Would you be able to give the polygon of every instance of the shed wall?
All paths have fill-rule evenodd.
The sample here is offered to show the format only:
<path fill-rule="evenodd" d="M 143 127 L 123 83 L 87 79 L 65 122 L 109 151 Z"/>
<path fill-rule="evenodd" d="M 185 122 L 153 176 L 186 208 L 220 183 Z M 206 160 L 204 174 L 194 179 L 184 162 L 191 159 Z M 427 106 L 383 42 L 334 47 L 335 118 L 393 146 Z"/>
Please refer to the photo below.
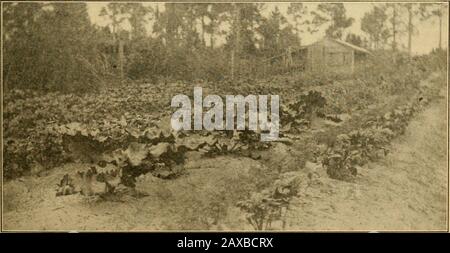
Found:
<path fill-rule="evenodd" d="M 354 52 L 353 50 L 338 43 L 328 40 L 324 40 L 313 44 L 308 47 L 308 69 L 314 71 L 322 71 L 345 72 L 352 72 L 354 59 Z"/>

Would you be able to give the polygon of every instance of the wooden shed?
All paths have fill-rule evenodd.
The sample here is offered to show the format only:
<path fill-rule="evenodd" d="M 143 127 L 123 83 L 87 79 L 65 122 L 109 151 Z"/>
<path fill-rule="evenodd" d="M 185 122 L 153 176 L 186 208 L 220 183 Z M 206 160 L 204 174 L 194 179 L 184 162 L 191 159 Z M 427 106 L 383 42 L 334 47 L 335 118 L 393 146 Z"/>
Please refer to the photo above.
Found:
<path fill-rule="evenodd" d="M 320 71 L 329 71 L 338 72 L 353 73 L 356 64 L 360 64 L 367 56 L 371 54 L 368 50 L 343 41 L 327 37 L 314 43 L 300 48 L 294 53 L 293 58 L 297 58 L 294 61 L 304 62 L 304 69 L 315 72 Z"/>

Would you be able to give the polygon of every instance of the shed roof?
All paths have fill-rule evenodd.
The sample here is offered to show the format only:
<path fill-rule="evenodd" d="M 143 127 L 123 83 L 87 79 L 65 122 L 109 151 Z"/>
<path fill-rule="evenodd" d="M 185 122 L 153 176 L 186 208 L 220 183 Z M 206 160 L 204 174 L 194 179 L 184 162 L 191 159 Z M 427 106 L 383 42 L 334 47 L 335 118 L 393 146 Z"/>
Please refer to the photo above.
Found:
<path fill-rule="evenodd" d="M 330 39 L 340 44 L 350 48 L 356 51 L 362 52 L 364 53 L 371 54 L 368 50 L 361 47 L 359 47 L 350 43 L 343 41 L 335 39 Z"/>
<path fill-rule="evenodd" d="M 344 41 L 332 38 L 326 37 L 324 39 L 317 41 L 311 44 L 300 47 L 299 50 L 305 49 L 309 47 L 310 46 L 323 41 L 326 40 L 332 41 L 344 46 L 353 50 L 367 54 L 371 54 L 371 52 L 366 49 L 363 48 Z"/>
<path fill-rule="evenodd" d="M 298 47 L 292 47 L 292 51 L 290 52 L 295 52 L 307 49 L 309 47 L 317 43 L 321 42 L 325 40 L 329 40 L 339 44 L 343 46 L 359 52 L 371 55 L 373 54 L 368 50 L 361 47 L 359 47 L 350 43 L 340 40 L 327 37 L 310 44 Z M 282 53 L 282 54 L 265 59 L 264 61 L 267 61 L 273 59 L 279 58 L 287 54 L 287 52 Z"/>

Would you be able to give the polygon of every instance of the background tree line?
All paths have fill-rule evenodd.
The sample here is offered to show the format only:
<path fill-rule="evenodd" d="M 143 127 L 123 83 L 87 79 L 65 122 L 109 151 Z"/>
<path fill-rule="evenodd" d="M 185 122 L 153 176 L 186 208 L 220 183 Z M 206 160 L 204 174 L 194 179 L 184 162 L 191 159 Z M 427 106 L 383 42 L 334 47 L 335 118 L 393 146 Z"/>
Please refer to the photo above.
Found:
<path fill-rule="evenodd" d="M 325 30 L 325 35 L 375 50 L 399 50 L 399 37 L 408 36 L 407 51 L 411 55 L 412 37 L 417 32 L 417 23 L 429 19 L 439 23 L 441 32 L 444 12 L 442 4 L 377 4 L 361 19 L 361 30 L 366 34 L 358 35 L 346 31 L 356 21 L 347 15 L 345 7 L 342 3 L 322 3 L 311 9 L 303 3 L 291 3 L 284 15 L 276 6 L 268 15 L 262 15 L 267 5 L 262 3 L 215 3 L 211 4 L 169 3 L 162 5 L 144 5 L 140 3 L 110 3 L 100 11 L 100 16 L 108 20 L 108 26 L 102 27 L 90 22 L 86 3 L 3 3 L 3 56 L 4 62 L 3 70 L 4 90 L 11 88 L 29 88 L 41 90 L 87 91 L 121 80 L 148 80 L 153 82 L 163 80 L 219 80 L 227 78 L 245 77 L 265 70 L 257 68 L 267 59 L 285 53 L 287 48 L 298 48 L 302 43 L 302 36 Z M 437 47 L 442 47 L 441 38 Z M 125 22 L 130 26 L 123 29 Z"/>

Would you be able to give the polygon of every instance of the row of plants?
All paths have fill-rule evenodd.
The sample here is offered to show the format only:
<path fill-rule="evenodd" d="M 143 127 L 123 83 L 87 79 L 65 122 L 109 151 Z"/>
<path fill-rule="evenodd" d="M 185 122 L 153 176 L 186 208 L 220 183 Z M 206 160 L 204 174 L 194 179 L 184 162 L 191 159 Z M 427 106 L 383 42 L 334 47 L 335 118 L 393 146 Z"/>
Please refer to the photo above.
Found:
<path fill-rule="evenodd" d="M 126 89 L 112 88 L 103 91 L 99 94 L 85 95 L 81 96 L 77 95 L 56 93 L 40 94 L 27 90 L 12 90 L 5 98 L 4 122 L 5 150 L 5 178 L 13 178 L 28 174 L 35 164 L 40 164 L 51 168 L 62 164 L 72 159 L 72 153 L 84 153 L 91 160 L 97 160 L 92 156 L 122 148 L 127 148 L 130 142 L 155 143 L 161 131 L 166 130 L 166 134 L 170 136 L 170 130 L 161 128 L 161 121 L 165 120 L 169 121 L 171 94 L 187 93 L 188 86 L 178 83 L 165 88 L 172 92 L 162 92 L 155 86 L 145 84 L 141 85 L 132 85 Z M 211 146 L 202 147 L 210 153 L 219 154 L 237 152 L 250 147 L 258 149 L 268 145 L 256 143 L 260 136 L 250 131 L 238 132 L 223 131 L 213 134 L 219 137 L 217 143 Z M 281 114 L 298 121 L 307 117 L 310 112 L 309 105 L 316 106 L 307 99 L 319 96 L 316 92 L 300 96 L 301 105 L 293 103 Z M 298 110 L 307 110 L 300 114 Z M 200 133 L 206 135 L 211 133 Z"/>
<path fill-rule="evenodd" d="M 105 129 L 92 128 L 92 125 L 85 125 L 78 123 L 70 123 L 60 126 L 56 126 L 53 130 L 55 135 L 63 136 L 64 143 L 70 143 L 77 142 L 83 144 L 84 154 L 89 154 L 92 158 L 89 162 L 94 162 L 104 167 L 108 164 L 114 165 L 119 171 L 111 180 L 116 182 L 119 177 L 119 183 L 127 187 L 135 188 L 135 179 L 139 176 L 150 172 L 160 178 L 169 179 L 179 175 L 183 172 L 181 165 L 184 161 L 186 152 L 194 151 L 210 157 L 220 155 L 234 154 L 245 155 L 257 159 L 253 152 L 271 147 L 270 143 L 260 141 L 260 133 L 248 130 L 242 131 L 202 131 L 193 133 L 189 132 L 174 132 L 168 129 L 148 128 L 143 131 L 126 131 L 119 132 L 115 135 L 111 133 L 107 136 L 99 134 Z M 317 92 L 312 91 L 301 95 L 297 101 L 288 105 L 282 112 L 282 119 L 287 122 L 294 123 L 301 121 L 307 123 L 316 109 L 324 107 L 325 99 Z M 111 192 L 110 182 L 101 174 L 95 174 L 94 177 L 99 177 L 98 181 L 104 184 L 102 194 Z M 57 191 L 59 195 L 63 195 L 65 185 L 60 185 Z M 79 192 L 83 194 L 82 190 L 70 190 L 70 194 Z M 125 118 L 118 126 L 126 127 Z M 65 148 L 64 150 L 75 153 L 73 149 Z M 93 180 L 89 178 L 88 182 L 92 184 Z M 97 157 L 92 157 L 94 153 Z"/>
<path fill-rule="evenodd" d="M 338 135 L 335 140 L 321 156 L 322 158 L 322 164 L 331 178 L 348 181 L 353 181 L 357 173 L 357 168 L 387 155 L 389 151 L 388 145 L 392 139 L 399 135 L 403 134 L 413 116 L 428 104 L 432 98 L 436 96 L 437 90 L 433 89 L 423 88 L 413 96 L 409 98 L 410 102 L 405 105 L 400 105 L 384 114 L 376 116 L 368 117 L 361 123 L 359 128 Z"/>
<path fill-rule="evenodd" d="M 120 147 L 125 148 L 129 143 L 144 134 L 149 134 L 157 124 L 159 119 L 169 112 L 164 108 L 170 108 L 170 100 L 172 95 L 167 92 L 161 92 L 157 87 L 136 84 L 125 88 L 112 88 L 106 89 L 97 94 L 81 95 L 54 93 L 42 94 L 28 90 L 12 90 L 5 95 L 4 104 L 4 137 L 5 143 L 4 152 L 5 156 L 4 170 L 6 178 L 15 178 L 28 173 L 35 162 L 50 168 L 66 162 L 70 157 L 70 151 L 66 148 L 72 140 L 80 143 L 85 142 L 83 146 L 87 148 L 91 147 L 101 152 L 105 150 L 112 150 Z M 171 85 L 170 90 L 175 94 L 183 92 L 184 85 L 176 83 Z"/>
<path fill-rule="evenodd" d="M 352 111 L 363 115 L 359 118 L 349 122 L 350 126 L 328 130 L 329 134 L 337 134 L 331 143 L 326 143 L 325 148 L 319 148 L 323 143 L 314 143 L 308 146 L 314 155 L 314 162 L 320 162 L 330 178 L 347 181 L 354 181 L 358 172 L 359 167 L 386 156 L 389 151 L 389 145 L 393 138 L 404 133 L 412 117 L 438 96 L 439 91 L 446 82 L 440 77 L 445 75 L 441 73 L 435 80 L 428 80 L 442 85 L 431 85 L 435 87 L 419 87 L 419 83 L 425 75 L 420 76 L 420 79 L 414 80 L 402 99 L 398 99 L 401 105 L 392 104 L 388 106 L 388 112 L 384 113 L 378 106 L 368 110 L 368 105 L 355 108 Z M 246 199 L 238 202 L 237 206 L 245 213 L 248 223 L 256 230 L 264 230 L 271 229 L 273 221 L 281 221 L 281 228 L 285 228 L 286 217 L 292 200 L 298 196 L 300 179 L 296 173 L 289 172 L 287 173 L 279 173 L 277 178 L 284 178 L 289 180 L 276 180 L 265 189 L 251 192 Z M 318 107 L 315 113 L 320 115 L 325 112 L 324 107 Z M 326 102 L 331 101 L 332 105 L 337 104 L 336 100 L 327 98 Z M 361 118 L 365 120 L 356 124 L 350 125 Z M 278 193 L 280 185 L 282 190 L 282 194 Z M 309 176 L 303 180 L 312 180 Z M 324 136 L 328 134 L 326 129 Z M 349 130 L 347 133 L 341 130 Z M 331 104 L 325 103 L 326 107 Z"/>
<path fill-rule="evenodd" d="M 240 154 L 245 151 L 264 149 L 269 147 L 269 144 L 259 142 L 259 134 L 250 131 L 236 132 L 202 132 L 198 134 L 189 134 L 181 132 L 161 131 L 157 129 L 152 129 L 155 131 L 146 131 L 142 136 L 135 136 L 134 141 L 130 142 L 126 148 L 119 148 L 114 150 L 108 149 L 98 141 L 93 146 L 97 150 L 91 150 L 90 155 L 94 152 L 98 153 L 97 157 L 94 159 L 97 167 L 103 167 L 102 171 L 111 171 L 111 166 L 119 172 L 109 179 L 105 179 L 103 175 L 95 173 L 87 181 L 89 185 L 98 182 L 103 183 L 102 191 L 95 193 L 104 194 L 108 194 L 113 192 L 109 186 L 113 184 L 108 180 L 114 181 L 126 187 L 133 188 L 135 187 L 136 178 L 147 173 L 151 173 L 155 176 L 164 179 L 171 179 L 180 175 L 184 172 L 183 165 L 187 152 L 199 152 L 204 156 L 210 157 L 219 155 L 234 154 Z M 91 142 L 95 142 L 87 132 L 83 132 L 84 127 L 77 130 L 63 133 L 73 138 L 83 138 L 83 144 Z M 85 194 L 76 184 L 72 184 L 73 190 L 67 192 L 69 194 L 79 193 Z M 57 188 L 58 196 L 63 194 L 67 184 L 62 184 Z M 66 174 L 65 177 L 73 178 L 73 175 Z M 78 184 L 81 185 L 86 185 L 86 180 Z M 89 196 L 94 191 L 87 191 Z M 76 174 L 75 176 L 84 175 L 82 174 Z M 247 153 L 250 157 L 252 153 Z"/>

